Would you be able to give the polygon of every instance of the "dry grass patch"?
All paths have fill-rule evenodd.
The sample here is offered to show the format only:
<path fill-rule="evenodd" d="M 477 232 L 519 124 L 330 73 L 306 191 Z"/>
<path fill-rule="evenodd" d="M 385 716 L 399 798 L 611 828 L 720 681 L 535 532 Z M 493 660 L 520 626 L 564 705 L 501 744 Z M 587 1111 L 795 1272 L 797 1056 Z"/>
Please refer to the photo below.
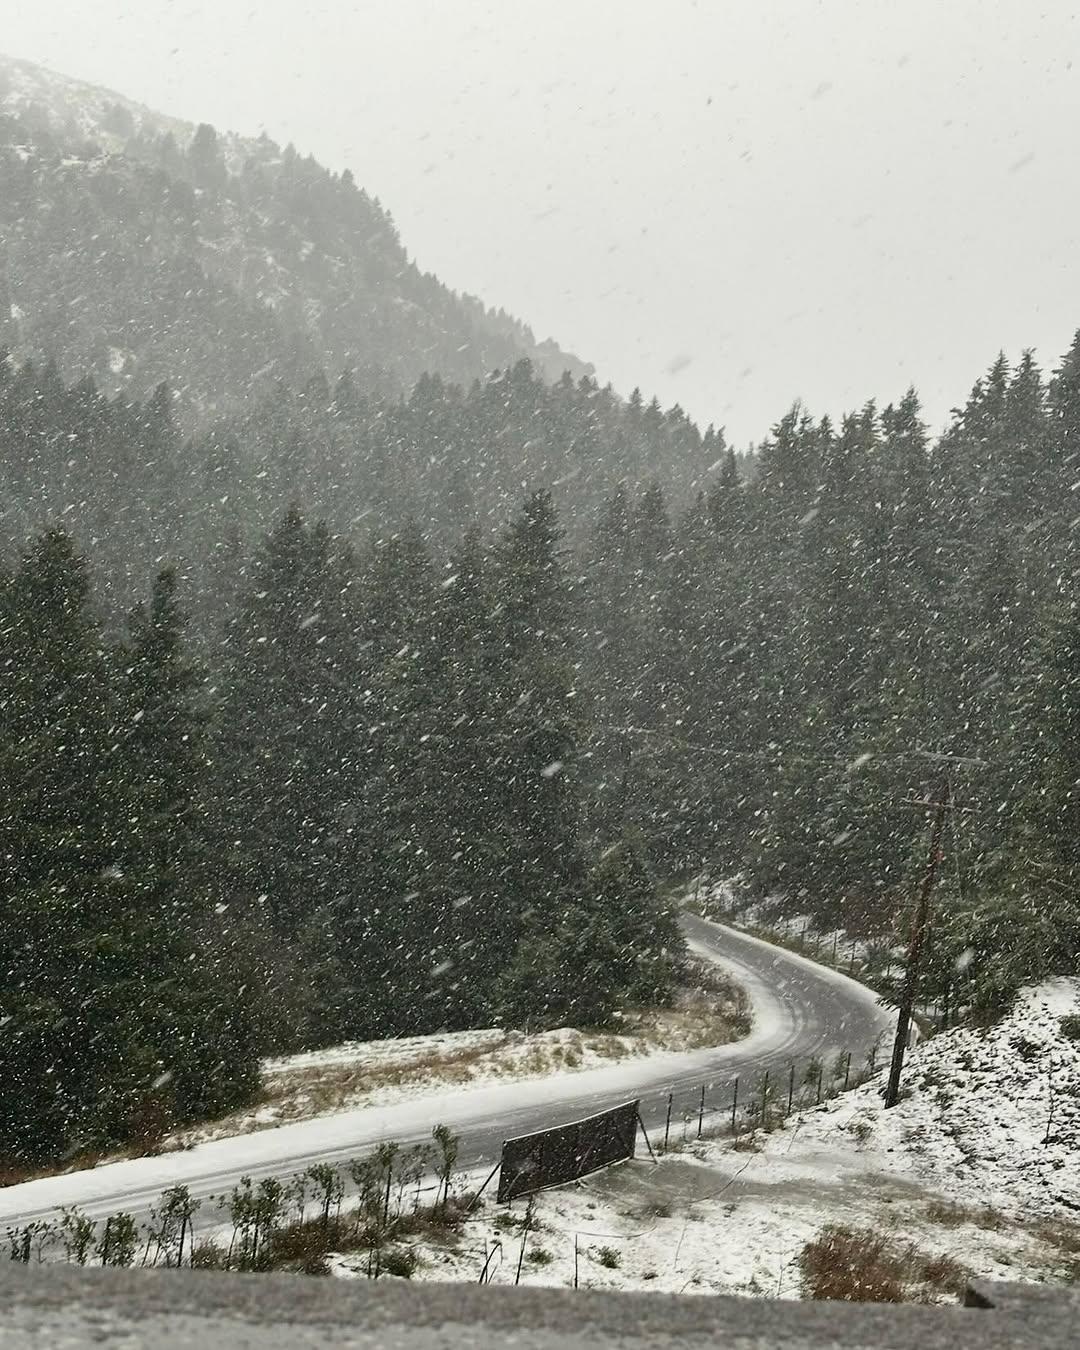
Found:
<path fill-rule="evenodd" d="M 691 961 L 685 985 L 678 990 L 670 1008 L 633 1009 L 624 1014 L 618 1030 L 565 1031 L 541 1034 L 531 1040 L 516 1032 L 506 1032 L 498 1040 L 456 1049 L 448 1047 L 381 1063 L 367 1064 L 357 1061 L 280 1068 L 266 1074 L 258 1107 L 271 1108 L 262 1119 L 253 1119 L 251 1108 L 215 1123 L 215 1136 L 271 1127 L 344 1109 L 379 1090 L 417 1084 L 455 1086 L 486 1078 L 519 1078 L 581 1068 L 587 1056 L 615 1061 L 657 1050 L 686 1050 L 725 1044 L 750 1033 L 750 1017 L 745 993 L 706 962 Z"/>
<path fill-rule="evenodd" d="M 991 1206 L 966 1206 L 943 1198 L 931 1201 L 926 1207 L 925 1216 L 928 1221 L 939 1226 L 955 1228 L 967 1224 L 988 1231 L 998 1231 L 1014 1223 L 1008 1216 Z"/>
<path fill-rule="evenodd" d="M 942 1199 L 930 1201 L 925 1210 L 925 1217 L 931 1223 L 950 1228 L 968 1225 L 984 1231 L 1011 1235 L 1024 1234 L 1035 1244 L 1025 1256 L 1032 1267 L 1042 1270 L 1051 1278 L 1073 1283 L 1080 1282 L 1080 1224 L 1070 1219 L 1043 1217 L 1032 1219 L 1009 1215 L 991 1206 L 967 1206 Z"/>
<path fill-rule="evenodd" d="M 30 1165 L 5 1164 L 0 1160 L 0 1189 L 47 1177 L 59 1176 L 95 1167 L 101 1164 L 138 1156 L 151 1156 L 163 1151 L 159 1146 L 151 1146 L 141 1150 L 134 1144 L 124 1149 L 85 1149 L 59 1162 L 52 1164 Z"/>
<path fill-rule="evenodd" d="M 805 1296 L 815 1300 L 898 1303 L 903 1302 L 933 1303 L 960 1299 L 969 1273 L 951 1257 L 927 1254 L 914 1243 L 904 1243 L 871 1229 L 855 1229 L 839 1225 L 828 1225 L 803 1248 L 797 1260 Z"/>
<path fill-rule="evenodd" d="M 1066 1220 L 1048 1218 L 1035 1221 L 1030 1226 L 1030 1231 L 1035 1238 L 1054 1253 L 1053 1266 L 1054 1275 L 1069 1283 L 1080 1283 L 1080 1224 Z"/>
<path fill-rule="evenodd" d="M 744 991 L 705 961 L 694 959 L 689 963 L 687 982 L 677 990 L 671 1008 L 633 1010 L 623 1017 L 623 1028 L 632 1035 L 643 1037 L 650 1048 L 678 1050 L 705 1048 L 729 1043 L 750 1034 L 751 1022 L 748 1000 Z"/>
<path fill-rule="evenodd" d="M 342 1105 L 347 1100 L 386 1087 L 392 1087 L 436 1077 L 443 1083 L 453 1085 L 471 1081 L 477 1063 L 490 1057 L 493 1050 L 485 1045 L 412 1057 L 406 1062 L 367 1066 L 360 1064 L 335 1064 L 294 1069 L 267 1078 L 263 1101 L 280 1107 L 286 1119 L 293 1113 L 305 1116 L 322 1114 Z"/>
<path fill-rule="evenodd" d="M 260 1094 L 255 1104 L 213 1122 L 211 1132 L 214 1138 L 264 1129 L 341 1110 L 351 1103 L 383 1088 L 402 1086 L 426 1081 L 451 1086 L 472 1082 L 477 1068 L 512 1039 L 508 1035 L 494 1051 L 488 1044 L 413 1056 L 404 1061 L 370 1065 L 356 1062 L 292 1067 L 267 1074 Z M 271 1107 L 274 1113 L 261 1120 L 253 1118 L 252 1112 Z M 173 1139 L 173 1146 L 184 1146 L 185 1135 Z"/>

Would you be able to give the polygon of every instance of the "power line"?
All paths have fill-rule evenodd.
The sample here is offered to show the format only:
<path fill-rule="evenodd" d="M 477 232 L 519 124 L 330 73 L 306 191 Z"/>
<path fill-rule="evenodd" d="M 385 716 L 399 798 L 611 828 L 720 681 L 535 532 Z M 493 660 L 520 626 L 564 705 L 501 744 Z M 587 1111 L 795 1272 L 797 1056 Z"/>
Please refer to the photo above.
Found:
<path fill-rule="evenodd" d="M 706 745 L 651 728 L 622 724 L 594 723 L 601 730 L 642 736 L 664 742 L 675 747 L 726 758 L 769 761 L 822 766 L 856 768 L 875 760 L 905 761 L 916 759 L 931 763 L 984 768 L 993 767 L 993 762 L 980 757 L 952 755 L 919 747 L 901 751 L 866 751 L 850 759 L 837 755 L 829 756 L 787 752 L 780 745 L 753 750 L 737 750 L 732 748 Z"/>

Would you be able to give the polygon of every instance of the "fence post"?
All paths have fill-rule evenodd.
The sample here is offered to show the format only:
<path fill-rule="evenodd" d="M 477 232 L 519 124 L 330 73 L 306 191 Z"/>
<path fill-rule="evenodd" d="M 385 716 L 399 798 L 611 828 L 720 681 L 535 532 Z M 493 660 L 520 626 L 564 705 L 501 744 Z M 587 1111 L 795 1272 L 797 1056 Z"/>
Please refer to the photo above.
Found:
<path fill-rule="evenodd" d="M 669 1092 L 667 1100 L 667 1107 L 665 1129 L 663 1150 L 666 1154 L 668 1150 L 669 1137 L 672 1109 L 673 1093 Z"/>
<path fill-rule="evenodd" d="M 843 1090 L 846 1092 L 849 1088 L 849 1084 L 851 1063 L 851 1053 L 849 1049 L 846 1055 L 845 1061 L 844 1082 L 844 1086 Z"/>
<path fill-rule="evenodd" d="M 767 1104 L 770 1076 L 770 1072 L 766 1068 L 762 1082 L 761 1107 L 761 1127 L 763 1131 L 767 1129 Z"/>
<path fill-rule="evenodd" d="M 534 1196 L 530 1195 L 527 1202 L 523 1223 L 521 1247 L 515 1277 L 515 1286 L 519 1285 L 528 1237 L 533 1225 L 534 1203 Z"/>
<path fill-rule="evenodd" d="M 637 1125 L 640 1129 L 645 1141 L 651 1160 L 655 1163 L 657 1160 L 651 1145 L 644 1122 L 639 1111 L 637 1114 Z"/>
<path fill-rule="evenodd" d="M 787 1115 L 790 1116 L 792 1110 L 794 1093 L 795 1079 L 795 1063 L 793 1060 L 790 1065 L 789 1076 L 787 1108 Z"/>
<path fill-rule="evenodd" d="M 819 1062 L 817 1075 L 816 1096 L 816 1104 L 820 1105 L 822 1097 L 823 1077 L 823 1064 Z"/>
<path fill-rule="evenodd" d="M 704 1083 L 701 1088 L 699 1111 L 697 1134 L 698 1139 L 702 1138 L 703 1128 L 703 1119 L 705 1108 L 705 1101 L 706 1089 Z"/>
<path fill-rule="evenodd" d="M 732 1134 L 737 1137 L 737 1110 L 739 1083 L 739 1078 L 737 1075 L 734 1081 L 731 1124 Z"/>
<path fill-rule="evenodd" d="M 489 1184 L 501 1168 L 501 1161 L 491 1170 L 479 1189 L 475 1194 L 466 1212 L 465 1217 L 470 1216 L 476 1208 Z"/>

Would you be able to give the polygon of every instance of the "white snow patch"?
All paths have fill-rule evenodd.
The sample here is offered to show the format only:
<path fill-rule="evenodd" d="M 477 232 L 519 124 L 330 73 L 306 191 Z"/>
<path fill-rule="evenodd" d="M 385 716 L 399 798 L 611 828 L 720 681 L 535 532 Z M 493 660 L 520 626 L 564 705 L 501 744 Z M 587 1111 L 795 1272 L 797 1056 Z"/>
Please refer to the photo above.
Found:
<path fill-rule="evenodd" d="M 592 1288 L 800 1297 L 798 1257 L 804 1245 L 830 1223 L 866 1228 L 933 1256 L 948 1257 L 980 1278 L 1041 1281 L 1067 1278 L 1072 1249 L 1055 1240 L 1055 1226 L 1070 1244 L 1080 1237 L 1080 1047 L 1061 1033 L 1059 1018 L 1080 1011 L 1080 979 L 1060 979 L 1024 991 L 1010 1014 L 986 1032 L 965 1027 L 942 1033 L 908 1053 L 904 1077 L 905 1097 L 888 1112 L 881 1099 L 884 1074 L 737 1150 L 728 1139 L 692 1143 L 654 1164 L 640 1159 L 535 1198 L 539 1230 L 528 1237 L 522 1284 L 573 1287 L 576 1243 L 579 1285 Z M 496 1208 L 488 1205 L 455 1248 L 431 1241 L 420 1245 L 421 1265 L 414 1278 L 475 1281 L 496 1243 L 503 1246 L 490 1265 L 492 1283 L 514 1283 L 522 1236 L 495 1223 Z M 334 1273 L 354 1277 L 361 1268 L 344 1256 L 334 1263 Z M 541 1263 L 528 1258 L 539 1247 Z"/>
<path fill-rule="evenodd" d="M 354 1064 L 368 1068 L 396 1065 L 404 1067 L 435 1056 L 473 1049 L 490 1049 L 507 1042 L 507 1033 L 497 1027 L 479 1030 L 439 1033 L 430 1035 L 365 1042 L 350 1042 L 324 1049 L 264 1060 L 262 1066 L 264 1076 L 278 1075 L 304 1069 Z"/>

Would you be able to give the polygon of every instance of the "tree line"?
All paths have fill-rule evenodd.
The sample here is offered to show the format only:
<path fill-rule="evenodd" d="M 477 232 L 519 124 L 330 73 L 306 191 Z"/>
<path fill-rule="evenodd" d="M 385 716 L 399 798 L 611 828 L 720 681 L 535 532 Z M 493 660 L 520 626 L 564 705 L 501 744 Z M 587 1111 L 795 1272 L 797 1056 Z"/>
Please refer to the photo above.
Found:
<path fill-rule="evenodd" d="M 916 393 L 830 421 L 795 406 L 746 457 L 637 396 L 623 403 L 588 380 L 546 386 L 524 365 L 464 392 L 431 378 L 398 402 L 319 383 L 277 394 L 193 441 L 180 436 L 167 387 L 143 405 L 104 399 L 89 383 L 67 388 L 49 367 L 0 365 L 0 429 L 7 540 L 45 530 L 4 576 L 0 715 L 8 776 L 0 933 L 4 979 L 0 1078 L 24 1085 L 0 1107 L 4 1153 L 56 1156 L 84 1141 L 129 1137 L 148 1113 L 186 1119 L 249 1095 L 264 1050 L 486 1022 L 603 1022 L 624 998 L 662 999 L 671 987 L 679 937 L 651 881 L 705 868 L 733 876 L 822 925 L 886 938 L 901 922 L 926 850 L 925 802 L 946 793 L 950 807 L 926 994 L 955 1007 L 994 1010 L 1025 980 L 1076 967 L 1080 671 L 1074 546 L 1080 436 L 1080 339 L 1048 380 L 1031 357 L 994 363 L 938 439 L 928 435 Z"/>
<path fill-rule="evenodd" d="M 639 826 L 661 871 L 708 866 L 824 927 L 884 939 L 906 935 L 910 898 L 927 864 L 927 802 L 945 799 L 949 807 L 924 997 L 949 1007 L 991 1012 L 1006 1005 L 1021 982 L 1076 969 L 1079 936 L 1080 652 L 1076 534 L 1080 480 L 1080 339 L 1047 381 L 1029 353 L 1014 365 L 999 356 L 936 441 L 928 435 L 914 390 L 885 408 L 869 404 L 835 424 L 797 406 L 780 420 L 740 474 L 732 456 L 687 512 L 669 512 L 659 489 L 612 495 L 600 516 L 584 562 L 594 596 L 586 649 L 599 704 L 592 763 L 606 766 L 590 799 L 605 821 Z"/>
<path fill-rule="evenodd" d="M 87 564 L 61 528 L 43 534 L 0 585 L 0 743 L 6 784 L 0 824 L 0 1156 L 14 1166 L 143 1138 L 252 1098 L 261 1054 L 340 1041 L 507 1022 L 514 1025 L 605 1024 L 624 1003 L 665 1001 L 677 970 L 682 945 L 672 912 L 659 900 L 642 850 L 631 836 L 596 837 L 584 820 L 580 759 L 587 699 L 576 674 L 575 591 L 549 495 L 537 491 L 491 544 L 470 535 L 438 562 L 415 529 L 385 536 L 358 551 L 291 508 L 269 533 L 253 558 L 211 675 L 191 663 L 176 571 L 163 569 L 119 636 L 108 634 L 94 612 Z"/>
<path fill-rule="evenodd" d="M 9 546 L 62 520 L 88 550 L 105 607 L 122 613 L 144 592 L 162 555 L 173 560 L 182 574 L 196 636 L 215 646 L 237 596 L 241 571 L 261 539 L 294 501 L 337 534 L 359 543 L 411 521 L 442 549 L 453 546 L 470 527 L 491 538 L 531 487 L 549 488 L 557 503 L 570 546 L 582 544 L 594 513 L 620 482 L 642 490 L 658 476 L 675 506 L 684 507 L 723 461 L 724 439 L 712 428 L 702 433 L 677 406 L 665 410 L 635 393 L 624 402 L 589 376 L 548 385 L 527 360 L 464 388 L 432 375 L 421 378 L 406 398 L 371 393 L 349 372 L 332 383 L 320 375 L 295 389 L 281 382 L 266 397 L 251 397 L 245 412 L 222 417 L 191 438 L 181 430 L 176 391 L 165 381 L 144 401 L 106 397 L 90 378 L 66 386 L 55 365 L 5 360 L 0 351 L 0 480 Z"/>

